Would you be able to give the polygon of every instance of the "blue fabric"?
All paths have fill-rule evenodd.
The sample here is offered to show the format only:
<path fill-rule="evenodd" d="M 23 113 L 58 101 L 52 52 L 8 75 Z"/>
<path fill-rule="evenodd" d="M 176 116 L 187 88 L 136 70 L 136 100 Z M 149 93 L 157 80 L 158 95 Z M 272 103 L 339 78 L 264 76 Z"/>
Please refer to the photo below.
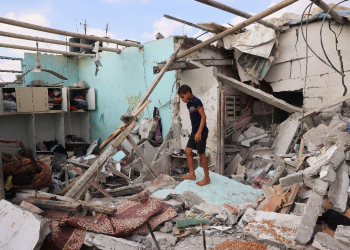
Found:
<path fill-rule="evenodd" d="M 201 118 L 201 116 L 198 110 L 201 107 L 203 107 L 201 100 L 194 96 L 193 97 L 187 104 L 187 107 L 189 111 L 192 128 L 192 133 L 197 133 L 200 126 Z M 206 123 L 205 126 L 206 128 Z"/>

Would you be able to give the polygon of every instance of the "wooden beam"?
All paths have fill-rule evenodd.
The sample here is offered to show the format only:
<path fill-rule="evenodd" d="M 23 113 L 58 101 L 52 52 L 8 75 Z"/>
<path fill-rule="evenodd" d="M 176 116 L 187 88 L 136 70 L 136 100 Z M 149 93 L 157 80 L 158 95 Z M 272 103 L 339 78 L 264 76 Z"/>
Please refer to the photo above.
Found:
<path fill-rule="evenodd" d="M 14 70 L 0 70 L 0 73 L 22 73 L 22 71 Z"/>
<path fill-rule="evenodd" d="M 188 25 L 202 30 L 205 31 L 213 33 L 217 33 L 213 30 L 199 25 L 193 24 L 195 23 L 188 22 L 184 20 L 170 16 L 165 14 L 164 17 L 165 17 L 172 20 Z"/>
<path fill-rule="evenodd" d="M 321 0 L 310 0 L 324 11 L 324 13 L 328 13 L 331 16 L 338 22 L 342 24 L 345 24 L 347 22 L 346 18 L 344 18 L 333 9 L 331 11 L 331 7 L 323 1 Z"/>
<path fill-rule="evenodd" d="M 284 160 L 271 154 L 270 156 L 274 158 L 287 164 L 295 168 L 297 167 L 291 163 Z"/>
<path fill-rule="evenodd" d="M 83 44 L 77 43 L 68 42 L 59 40 L 49 39 L 40 37 L 36 37 L 8 32 L 0 31 L 0 36 L 10 37 L 15 38 L 21 39 L 34 41 L 46 43 L 56 44 L 60 45 L 77 47 L 82 48 L 90 49 L 94 49 L 94 46 L 90 45 Z M 99 47 L 99 50 L 116 52 L 117 53 L 121 53 L 121 51 L 120 49 L 116 49 L 104 47 Z"/>
<path fill-rule="evenodd" d="M 213 0 L 194 0 L 213 7 L 242 17 L 248 19 L 252 17 L 252 15 L 232 7 Z M 267 27 L 275 30 L 279 32 L 282 32 L 282 29 L 279 27 L 271 23 L 264 20 L 258 20 L 257 23 L 259 23 Z"/>
<path fill-rule="evenodd" d="M 218 79 L 219 80 L 228 85 L 238 90 L 256 98 L 262 101 L 272 105 L 285 111 L 289 113 L 298 112 L 302 112 L 302 108 L 296 107 L 284 101 L 277 98 L 272 95 L 265 92 L 259 89 L 257 89 L 251 86 L 238 81 L 232 78 L 226 76 L 222 74 L 218 73 L 217 75 Z"/>
<path fill-rule="evenodd" d="M 270 15 L 298 1 L 299 0 L 285 0 L 281 2 L 248 19 L 221 33 L 220 33 L 213 37 L 181 53 L 176 56 L 176 60 L 184 57 L 194 52 L 223 38 L 233 33 L 246 27 L 251 24 L 260 20 L 265 17 Z"/>
<path fill-rule="evenodd" d="M 135 126 L 135 122 L 131 124 L 121 133 L 119 135 L 100 156 L 91 166 L 84 174 L 75 184 L 65 195 L 65 197 L 73 198 L 76 197 L 81 190 L 85 188 L 85 186 L 92 178 L 97 172 L 99 169 L 111 155 L 116 149 L 125 139 L 129 134 Z"/>
<path fill-rule="evenodd" d="M 85 54 L 81 53 L 69 52 L 64 51 L 47 49 L 41 48 L 38 49 L 34 47 L 23 46 L 17 45 L 0 43 L 0 47 L 16 49 L 25 50 L 45 52 L 49 53 L 60 54 L 67 56 L 77 56 L 88 57 L 92 57 L 96 55 L 94 54 Z"/>
<path fill-rule="evenodd" d="M 32 24 L 24 22 L 14 20 L 6 18 L 0 17 L 0 23 L 9 24 L 7 25 L 12 25 L 24 28 L 41 31 L 65 36 L 72 37 L 81 38 L 96 41 L 106 42 L 109 43 L 113 43 L 125 46 L 138 47 L 142 48 L 143 46 L 140 44 L 122 41 L 118 40 L 95 36 L 78 33 L 60 30 L 46 27 Z"/>
<path fill-rule="evenodd" d="M 292 187 L 290 192 L 287 198 L 286 199 L 286 203 L 285 201 L 286 206 L 282 206 L 284 207 L 280 210 L 280 213 L 286 214 L 290 214 L 289 213 L 297 195 L 299 189 L 299 185 L 298 183 L 294 183 Z"/>
<path fill-rule="evenodd" d="M 114 197 L 112 196 L 107 192 L 99 185 L 95 182 L 93 182 L 92 185 L 93 186 L 100 192 L 106 196 L 106 197 L 110 198 Z M 69 164 L 69 165 L 78 175 L 83 176 L 83 173 L 77 168 L 72 164 Z"/>
<path fill-rule="evenodd" d="M 47 209 L 52 209 L 68 211 L 74 211 L 72 212 L 79 211 L 82 207 L 81 203 L 75 202 L 55 201 L 51 200 L 30 199 L 28 199 L 24 200 L 40 208 Z"/>
<path fill-rule="evenodd" d="M 63 189 L 58 192 L 57 191 L 57 195 L 61 195 L 61 196 L 65 195 L 72 186 L 77 182 L 80 177 L 80 176 L 78 177 L 67 186 L 63 188 Z"/>
<path fill-rule="evenodd" d="M 225 100 L 226 100 L 225 95 L 225 90 L 221 90 L 221 94 L 220 111 L 220 133 L 221 133 L 220 137 L 220 141 L 219 146 L 220 144 L 220 159 L 219 164 L 220 162 L 219 169 L 219 174 L 224 175 L 225 163 L 225 155 L 226 157 L 225 150 L 225 122 L 226 118 L 225 117 L 226 113 Z"/>
<path fill-rule="evenodd" d="M 320 112 L 325 109 L 330 108 L 334 106 L 344 102 L 350 99 L 350 94 L 347 95 L 332 101 L 310 110 L 310 111 L 305 112 L 304 115 L 302 115 L 298 116 L 297 120 L 300 120 L 311 115 L 313 115 Z"/>
<path fill-rule="evenodd" d="M 156 77 L 151 85 L 141 99 L 134 110 L 134 111 L 139 109 L 147 100 L 166 72 L 167 70 L 175 59 L 177 54 L 178 54 L 181 49 L 182 46 L 180 45 L 174 52 L 167 61 L 165 66 L 164 67 L 159 73 Z"/>
<path fill-rule="evenodd" d="M 107 170 L 111 171 L 113 174 L 117 176 L 128 180 L 131 181 L 131 179 L 127 176 L 122 173 L 115 168 L 109 166 L 111 165 L 107 164 L 106 169 L 107 167 Z"/>
<path fill-rule="evenodd" d="M 150 171 L 154 178 L 158 177 L 157 176 L 152 169 L 152 168 L 150 164 L 147 160 L 143 153 L 141 151 L 132 138 L 128 135 L 126 138 L 132 146 L 134 149 L 136 153 L 140 158 L 142 161 L 147 167 Z"/>
<path fill-rule="evenodd" d="M 122 129 L 123 129 L 131 124 L 137 117 L 147 106 L 151 101 L 152 100 L 150 100 L 145 103 L 137 110 L 132 113 L 133 117 L 128 123 L 124 123 L 111 135 L 101 144 L 99 148 L 102 150 L 102 149 L 114 139 L 121 133 Z"/>

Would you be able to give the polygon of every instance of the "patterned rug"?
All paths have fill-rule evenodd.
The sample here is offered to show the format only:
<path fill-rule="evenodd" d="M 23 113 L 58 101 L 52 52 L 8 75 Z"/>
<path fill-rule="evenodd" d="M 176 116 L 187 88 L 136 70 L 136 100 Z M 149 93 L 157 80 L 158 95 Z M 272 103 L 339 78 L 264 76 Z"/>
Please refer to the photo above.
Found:
<path fill-rule="evenodd" d="M 94 216 L 70 215 L 66 213 L 48 209 L 42 216 L 51 220 L 50 225 L 52 232 L 45 241 L 43 246 L 48 250 L 76 250 L 80 249 L 84 241 L 86 231 L 116 236 L 117 237 L 125 237 L 134 234 L 148 235 L 149 231 L 145 224 L 146 220 L 149 222 L 153 230 L 160 224 L 178 215 L 168 204 L 156 198 L 151 197 L 149 192 L 143 194 L 140 201 L 126 201 L 117 207 L 117 213 L 113 215 L 109 215 L 98 213 Z"/>

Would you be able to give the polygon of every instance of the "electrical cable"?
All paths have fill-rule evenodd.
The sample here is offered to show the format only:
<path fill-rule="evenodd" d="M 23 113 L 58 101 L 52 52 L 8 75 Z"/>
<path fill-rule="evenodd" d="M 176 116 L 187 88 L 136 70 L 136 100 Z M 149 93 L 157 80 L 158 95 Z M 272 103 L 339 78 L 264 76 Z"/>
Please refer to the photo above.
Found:
<path fill-rule="evenodd" d="M 335 8 L 335 7 L 344 2 L 348 1 L 350 0 L 344 0 L 340 2 L 332 7 L 326 14 L 323 19 L 320 30 L 320 36 L 321 46 L 324 53 L 328 61 L 331 65 L 333 69 L 339 73 L 340 75 L 344 76 L 344 74 L 336 69 L 335 67 L 330 60 L 325 50 L 323 43 L 322 35 L 323 27 L 325 20 L 328 15 L 329 12 Z"/>

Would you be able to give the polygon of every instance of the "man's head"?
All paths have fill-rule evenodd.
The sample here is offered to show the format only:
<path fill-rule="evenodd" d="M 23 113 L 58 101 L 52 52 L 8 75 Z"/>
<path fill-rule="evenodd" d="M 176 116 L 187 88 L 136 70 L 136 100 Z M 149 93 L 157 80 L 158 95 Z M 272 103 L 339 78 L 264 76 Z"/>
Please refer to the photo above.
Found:
<path fill-rule="evenodd" d="M 188 103 L 188 101 L 192 99 L 193 96 L 191 88 L 187 85 L 182 85 L 178 90 L 178 94 L 183 102 Z"/>

